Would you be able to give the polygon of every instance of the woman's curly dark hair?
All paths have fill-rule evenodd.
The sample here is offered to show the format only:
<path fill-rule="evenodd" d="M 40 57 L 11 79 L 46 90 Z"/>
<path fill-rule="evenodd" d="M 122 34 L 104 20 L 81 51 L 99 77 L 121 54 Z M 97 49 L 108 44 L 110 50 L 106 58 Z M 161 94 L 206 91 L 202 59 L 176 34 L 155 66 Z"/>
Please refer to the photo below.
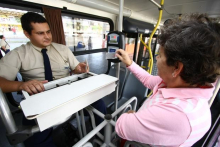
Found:
<path fill-rule="evenodd" d="M 180 74 L 181 78 L 186 82 L 192 84 L 196 84 L 203 85 L 207 83 L 211 83 L 215 82 L 217 78 L 220 73 L 220 25 L 217 19 L 212 19 L 208 17 L 204 14 L 193 14 L 188 16 L 184 16 L 180 19 L 173 19 L 172 22 L 165 26 L 161 29 L 161 33 L 158 38 L 159 38 L 159 43 L 164 49 L 165 55 L 167 59 L 167 66 L 176 66 L 178 62 L 182 62 L 184 66 Z"/>

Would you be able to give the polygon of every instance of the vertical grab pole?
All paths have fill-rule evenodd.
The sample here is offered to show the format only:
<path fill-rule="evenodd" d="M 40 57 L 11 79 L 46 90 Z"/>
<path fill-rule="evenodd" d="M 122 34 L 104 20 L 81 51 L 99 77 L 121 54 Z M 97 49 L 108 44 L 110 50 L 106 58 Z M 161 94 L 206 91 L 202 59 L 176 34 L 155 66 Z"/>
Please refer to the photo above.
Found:
<path fill-rule="evenodd" d="M 121 32 L 122 32 L 122 24 L 123 14 L 124 0 L 120 0 L 119 10 L 118 25 L 118 31 Z M 115 111 L 117 110 L 118 104 L 118 100 L 119 86 L 119 81 L 117 87 L 116 85 L 115 100 Z M 120 74 L 120 63 L 116 63 L 116 76 L 119 80 Z"/>
<path fill-rule="evenodd" d="M 17 131 L 17 127 L 16 126 L 13 118 L 9 108 L 7 102 L 3 93 L 1 89 L 0 90 L 0 114 L 4 125 L 6 129 L 8 134 L 12 134 L 16 132 Z"/>
<path fill-rule="evenodd" d="M 118 25 L 118 31 L 120 31 L 121 33 L 122 29 L 122 24 L 123 14 L 124 0 L 120 0 L 119 10 L 119 14 Z"/>

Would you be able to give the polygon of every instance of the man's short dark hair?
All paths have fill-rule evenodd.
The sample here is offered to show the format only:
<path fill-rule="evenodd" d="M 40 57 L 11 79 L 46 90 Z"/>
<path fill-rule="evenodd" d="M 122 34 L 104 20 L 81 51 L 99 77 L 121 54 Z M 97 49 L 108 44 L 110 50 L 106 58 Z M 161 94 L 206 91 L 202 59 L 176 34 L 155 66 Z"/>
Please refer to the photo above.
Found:
<path fill-rule="evenodd" d="M 0 39 L 1 39 L 5 36 L 2 35 L 0 35 Z"/>
<path fill-rule="evenodd" d="M 191 15 L 182 16 L 180 21 L 180 19 L 176 19 L 172 20 L 172 23 L 163 27 L 159 36 L 159 43 L 164 49 L 165 55 L 167 59 L 166 63 L 169 66 L 176 66 L 178 62 L 182 62 L 184 66 L 180 75 L 183 80 L 188 83 L 193 84 L 203 85 L 207 83 L 213 83 L 217 78 L 220 74 L 220 25 L 217 20 L 210 18 L 206 15 L 202 14 L 195 14 Z"/>
<path fill-rule="evenodd" d="M 27 31 L 30 35 L 33 28 L 31 24 L 32 23 L 47 23 L 46 19 L 41 15 L 33 12 L 28 12 L 23 15 L 22 16 L 20 19 L 21 21 L 21 23 L 23 30 Z"/>

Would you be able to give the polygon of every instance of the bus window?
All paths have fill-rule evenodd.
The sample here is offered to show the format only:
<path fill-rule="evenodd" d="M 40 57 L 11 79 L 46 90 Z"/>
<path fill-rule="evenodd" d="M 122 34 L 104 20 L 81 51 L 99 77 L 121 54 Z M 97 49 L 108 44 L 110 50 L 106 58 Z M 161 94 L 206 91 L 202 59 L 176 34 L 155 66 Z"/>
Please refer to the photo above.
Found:
<path fill-rule="evenodd" d="M 82 18 L 78 18 L 67 16 L 62 16 L 62 19 L 64 31 L 65 36 L 66 44 L 72 51 L 82 51 L 89 50 L 106 48 L 106 38 L 102 37 L 105 36 L 110 30 L 110 26 L 108 22 L 104 22 L 100 21 L 86 19 Z"/>
<path fill-rule="evenodd" d="M 27 39 L 23 33 L 22 26 L 21 28 L 20 18 L 23 14 L 27 12 L 28 11 L 19 10 L 15 9 L 5 8 L 0 7 L 1 11 L 0 12 L 0 35 L 3 35 L 5 38 L 5 40 L 8 45 L 10 50 L 12 50 L 17 47 L 22 45 L 23 44 L 27 44 L 25 43 L 29 41 L 28 37 Z"/>

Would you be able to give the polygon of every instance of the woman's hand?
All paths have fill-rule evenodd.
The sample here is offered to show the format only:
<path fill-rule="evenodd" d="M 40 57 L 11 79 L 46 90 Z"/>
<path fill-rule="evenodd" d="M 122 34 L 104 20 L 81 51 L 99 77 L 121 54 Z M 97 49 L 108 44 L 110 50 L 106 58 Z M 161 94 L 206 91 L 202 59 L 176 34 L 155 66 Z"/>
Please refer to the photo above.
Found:
<path fill-rule="evenodd" d="M 125 50 L 120 49 L 116 51 L 116 55 L 122 62 L 126 64 L 126 66 L 130 66 L 132 63 L 132 61 L 129 57 L 127 53 L 128 52 L 123 51 Z"/>
<path fill-rule="evenodd" d="M 129 114 L 130 113 L 135 113 L 135 111 L 131 110 L 130 110 L 126 112 Z"/>

